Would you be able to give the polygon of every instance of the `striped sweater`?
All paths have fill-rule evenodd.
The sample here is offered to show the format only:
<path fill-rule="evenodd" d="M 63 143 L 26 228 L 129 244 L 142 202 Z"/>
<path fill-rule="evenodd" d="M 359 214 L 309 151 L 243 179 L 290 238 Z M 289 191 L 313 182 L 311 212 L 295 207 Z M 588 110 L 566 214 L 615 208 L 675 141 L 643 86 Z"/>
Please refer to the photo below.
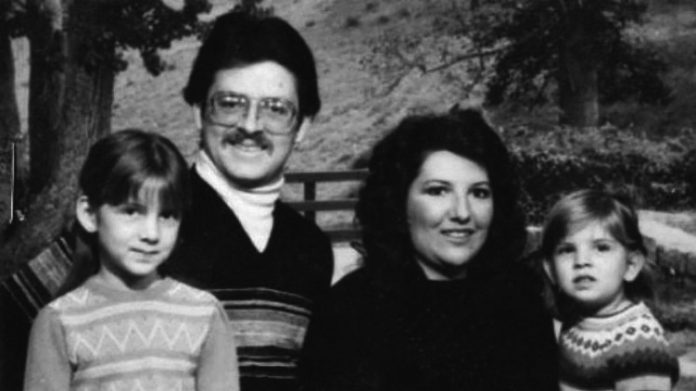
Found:
<path fill-rule="evenodd" d="M 32 327 L 25 380 L 25 390 L 74 390 L 87 391 L 96 390 L 131 391 L 238 390 L 237 363 L 235 349 L 226 317 L 218 301 L 210 294 L 168 278 L 158 281 L 143 291 L 127 291 L 109 286 L 96 276 L 87 280 L 82 286 L 52 302 L 40 312 Z"/>
<path fill-rule="evenodd" d="M 642 302 L 631 306 L 618 313 L 602 317 L 589 317 L 568 328 L 562 330 L 560 336 L 560 367 L 561 389 L 565 391 L 591 390 L 595 391 L 612 390 L 649 390 L 654 391 L 671 390 L 678 378 L 679 370 L 677 359 L 670 353 L 662 328 L 650 311 Z"/>
<path fill-rule="evenodd" d="M 215 191 L 193 169 L 192 174 L 193 202 L 189 213 L 184 217 L 180 232 L 180 243 L 170 260 L 165 265 L 165 272 L 194 286 L 211 292 L 221 301 L 232 324 L 238 351 L 241 391 L 294 391 L 298 389 L 298 366 L 307 327 L 311 320 L 313 308 L 317 300 L 326 295 L 330 287 L 333 263 L 331 244 L 316 225 L 305 219 L 283 202 L 276 202 L 273 212 L 273 225 L 267 247 L 261 252 L 256 248 L 235 214 Z"/>

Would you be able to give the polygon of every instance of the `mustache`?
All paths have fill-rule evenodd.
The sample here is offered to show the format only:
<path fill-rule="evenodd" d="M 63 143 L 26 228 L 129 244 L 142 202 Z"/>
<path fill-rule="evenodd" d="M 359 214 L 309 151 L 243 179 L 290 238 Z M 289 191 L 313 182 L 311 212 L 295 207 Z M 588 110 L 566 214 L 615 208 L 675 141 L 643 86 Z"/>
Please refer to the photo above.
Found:
<path fill-rule="evenodd" d="M 236 128 L 233 132 L 230 132 L 224 135 L 223 141 L 228 143 L 235 144 L 250 140 L 254 143 L 261 147 L 267 147 L 271 146 L 271 143 L 268 139 L 263 131 L 259 131 L 249 132 L 244 129 L 240 128 Z"/>

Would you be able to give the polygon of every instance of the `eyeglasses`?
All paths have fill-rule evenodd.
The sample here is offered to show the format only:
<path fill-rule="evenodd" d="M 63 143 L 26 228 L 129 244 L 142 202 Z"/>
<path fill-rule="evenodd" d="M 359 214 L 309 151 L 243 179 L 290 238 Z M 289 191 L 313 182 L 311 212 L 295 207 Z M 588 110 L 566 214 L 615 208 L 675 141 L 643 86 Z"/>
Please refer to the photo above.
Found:
<path fill-rule="evenodd" d="M 294 127 L 297 115 L 297 109 L 294 103 L 286 99 L 269 97 L 263 98 L 256 100 L 243 95 L 230 92 L 218 91 L 211 96 L 209 104 L 209 121 L 216 125 L 231 127 L 238 126 L 246 120 L 253 101 L 257 101 L 257 108 L 256 119 L 260 124 L 264 130 L 272 134 L 286 135 L 292 132 Z"/>

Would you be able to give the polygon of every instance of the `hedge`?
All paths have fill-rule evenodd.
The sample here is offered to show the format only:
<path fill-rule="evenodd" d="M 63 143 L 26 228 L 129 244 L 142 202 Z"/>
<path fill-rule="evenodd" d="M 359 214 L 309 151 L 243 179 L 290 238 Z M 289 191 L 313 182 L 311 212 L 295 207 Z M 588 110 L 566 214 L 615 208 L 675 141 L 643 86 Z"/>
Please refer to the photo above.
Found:
<path fill-rule="evenodd" d="M 563 195 L 575 190 L 583 188 L 604 189 L 625 195 L 633 199 L 639 209 L 668 210 L 696 209 L 696 151 L 687 152 L 681 157 L 667 162 L 657 161 L 634 152 L 624 153 L 601 152 L 590 150 L 585 150 L 578 153 L 550 152 L 528 152 L 517 150 L 513 154 L 519 173 L 523 191 L 522 202 L 530 223 L 539 224 L 551 206 Z"/>

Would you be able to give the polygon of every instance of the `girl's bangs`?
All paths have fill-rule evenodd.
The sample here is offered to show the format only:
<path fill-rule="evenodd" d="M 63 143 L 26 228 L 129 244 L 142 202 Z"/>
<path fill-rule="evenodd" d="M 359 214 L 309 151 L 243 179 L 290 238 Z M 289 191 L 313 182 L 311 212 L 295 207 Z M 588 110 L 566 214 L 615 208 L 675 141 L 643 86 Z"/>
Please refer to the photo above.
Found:
<path fill-rule="evenodd" d="M 160 210 L 169 212 L 179 216 L 183 215 L 184 207 L 184 199 L 182 198 L 183 190 L 179 184 L 170 178 L 154 176 L 142 180 L 140 184 L 133 184 L 130 191 L 129 198 L 138 200 L 144 203 L 149 203 L 155 201 L 159 204 Z"/>
<path fill-rule="evenodd" d="M 175 176 L 168 173 L 158 174 L 143 172 L 137 172 L 130 175 L 123 175 L 120 179 L 116 178 L 105 186 L 102 190 L 103 197 L 102 198 L 104 204 L 117 205 L 134 201 L 148 203 L 156 200 L 161 210 L 165 210 L 173 213 L 177 215 L 182 215 L 185 207 L 184 193 L 183 184 L 176 180 Z"/>

